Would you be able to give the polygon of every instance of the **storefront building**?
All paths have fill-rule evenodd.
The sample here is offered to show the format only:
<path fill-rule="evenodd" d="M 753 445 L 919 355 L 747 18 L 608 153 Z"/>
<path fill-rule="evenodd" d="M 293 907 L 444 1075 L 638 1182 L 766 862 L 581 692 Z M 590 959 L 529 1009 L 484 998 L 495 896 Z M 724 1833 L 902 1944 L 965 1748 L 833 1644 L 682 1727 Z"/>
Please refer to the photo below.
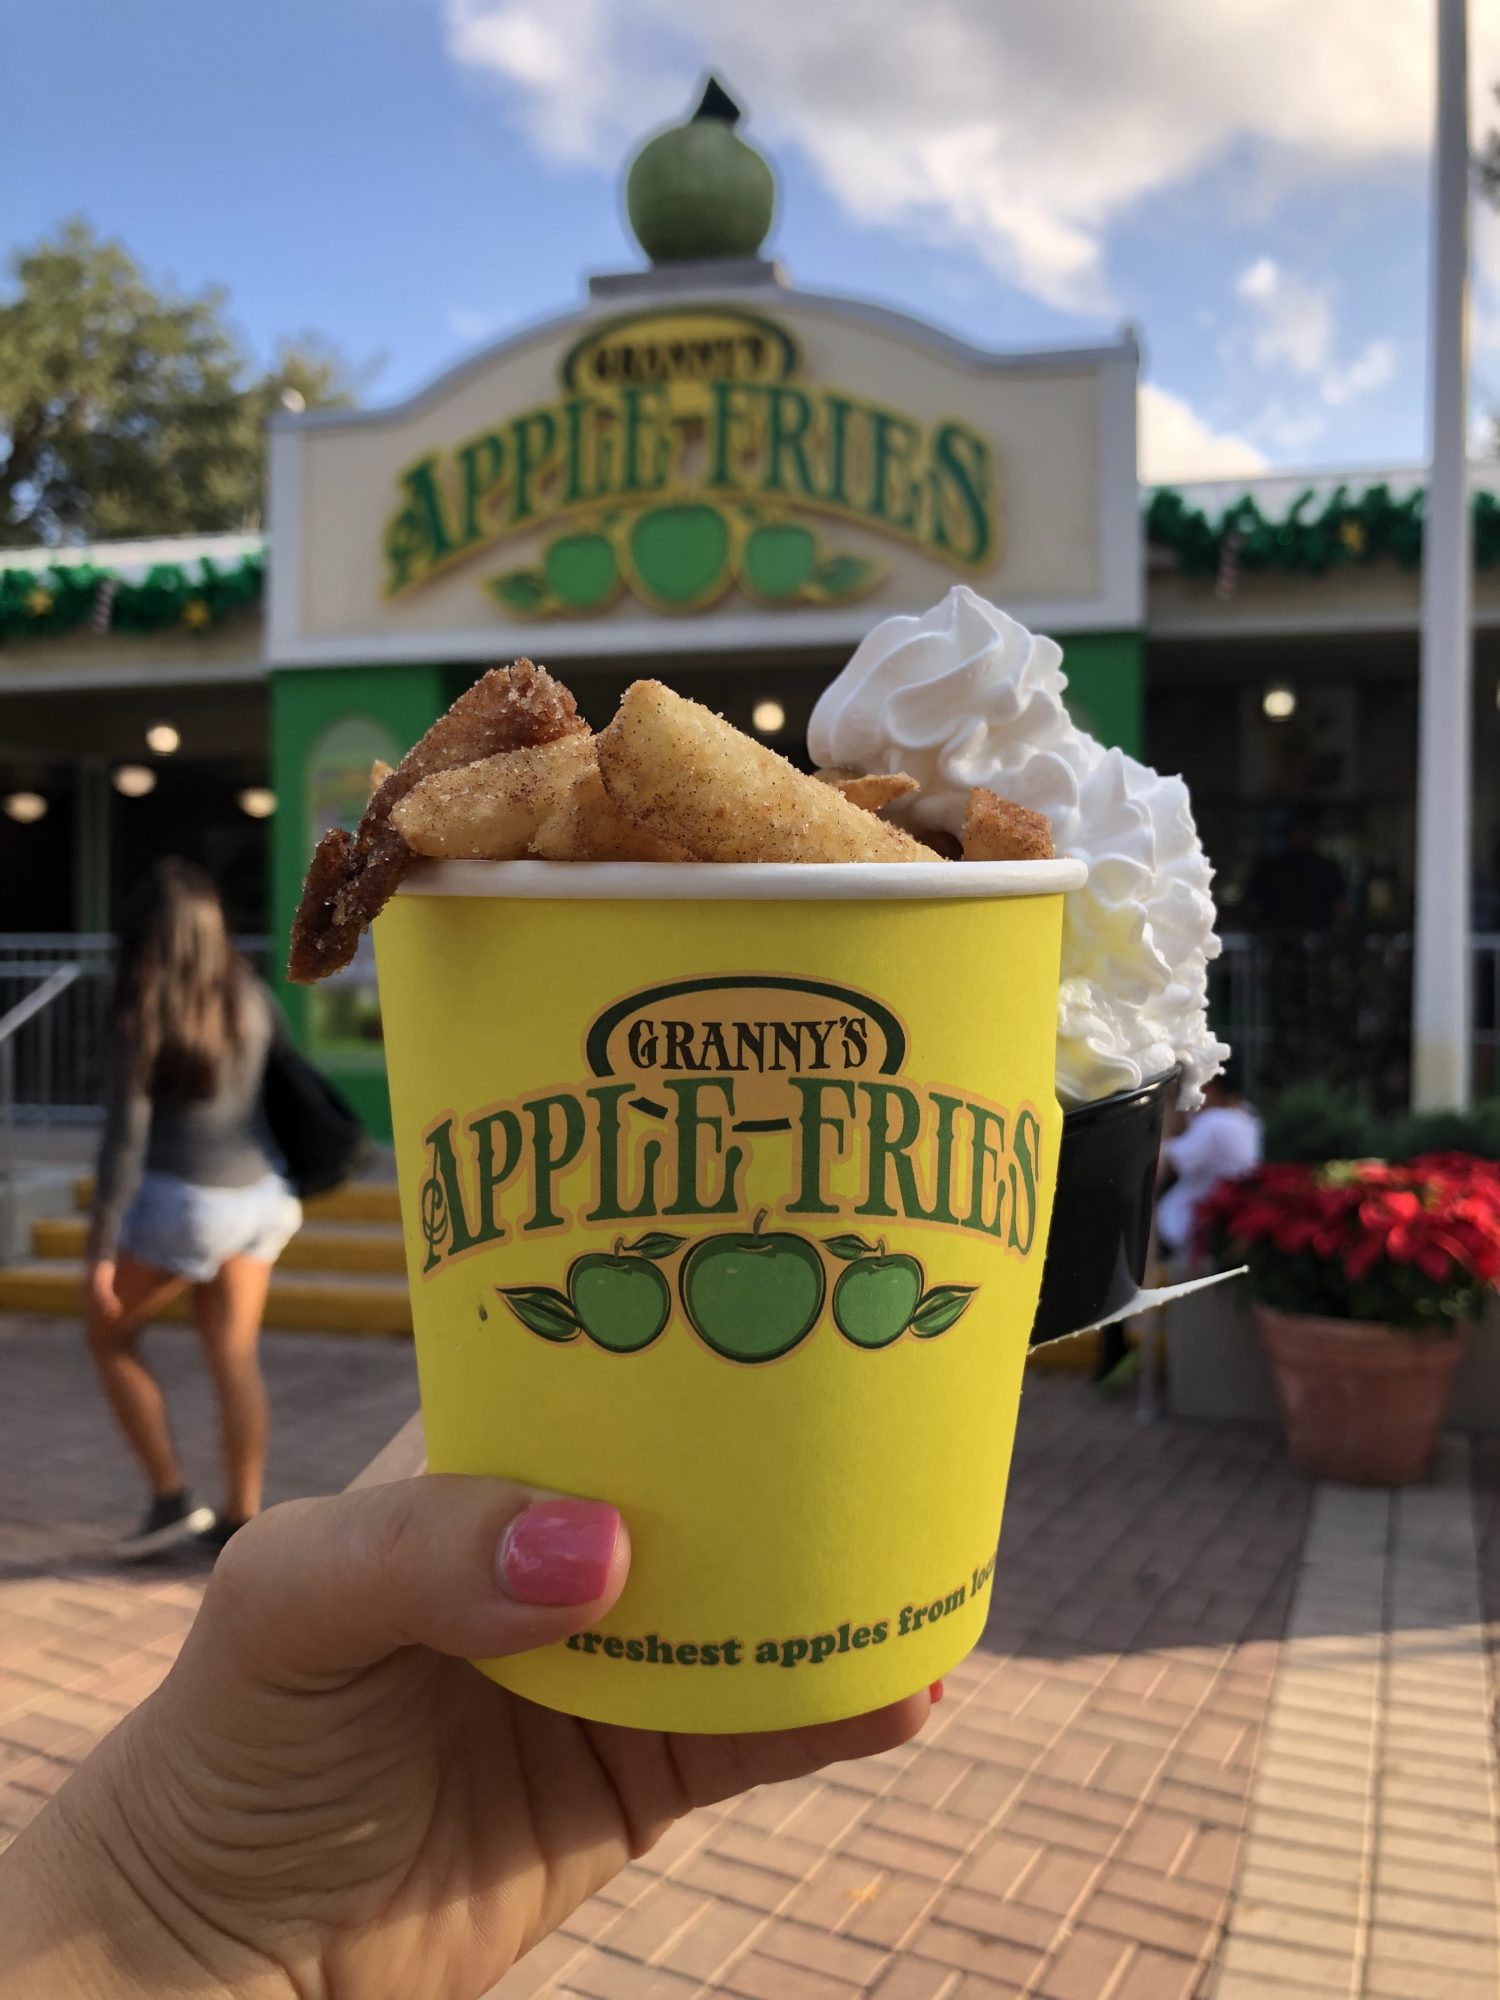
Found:
<path fill-rule="evenodd" d="M 1275 854 L 1300 842 L 1336 868 L 1342 887 L 1328 920 L 1396 936 L 1408 920 L 1412 878 L 1417 648 L 1416 481 L 1360 475 L 1250 484 L 1143 496 L 1136 471 L 1137 354 L 1132 342 L 1046 353 L 989 354 L 877 305 L 797 289 L 757 255 L 689 260 L 592 280 L 581 309 L 474 355 L 395 408 L 280 418 L 270 440 L 270 535 L 91 550 L 0 555 L 0 934 L 109 930 L 129 882 L 152 853 L 187 849 L 214 869 L 238 929 L 284 938 L 307 856 L 323 829 L 358 819 L 374 759 L 394 761 L 482 667 L 526 653 L 559 670 L 597 725 L 632 677 L 661 675 L 798 758 L 815 697 L 875 620 L 928 607 L 960 580 L 1063 643 L 1075 710 L 1097 734 L 1189 778 L 1231 928 L 1264 923 Z M 1476 593 L 1475 925 L 1500 930 L 1500 743 L 1499 532 L 1481 543 Z M 386 1118 L 378 1018 L 368 957 L 326 987 L 283 994 L 295 1031 L 378 1125 Z M 1489 532 L 1500 479 L 1478 469 Z"/>

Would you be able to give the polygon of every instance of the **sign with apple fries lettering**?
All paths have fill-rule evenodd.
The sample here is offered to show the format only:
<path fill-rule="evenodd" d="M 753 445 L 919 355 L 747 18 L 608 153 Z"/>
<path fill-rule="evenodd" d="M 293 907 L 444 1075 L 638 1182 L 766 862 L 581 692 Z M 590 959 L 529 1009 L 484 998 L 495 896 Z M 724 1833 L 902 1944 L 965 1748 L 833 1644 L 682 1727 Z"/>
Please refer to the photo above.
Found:
<path fill-rule="evenodd" d="M 986 1616 L 1020 1382 L 1046 1245 L 1061 1119 L 1051 1088 L 1062 895 L 983 885 L 961 898 L 899 897 L 793 882 L 780 899 L 614 900 L 602 869 L 598 901 L 507 893 L 508 864 L 475 873 L 476 894 L 403 889 L 375 925 L 429 1462 L 434 1470 L 503 1474 L 620 1505 L 635 1551 L 627 1590 L 597 1631 L 484 1669 L 529 1699 L 595 1719 L 659 1729 L 729 1731 L 811 1723 L 879 1706 L 931 1683 L 971 1649 Z"/>

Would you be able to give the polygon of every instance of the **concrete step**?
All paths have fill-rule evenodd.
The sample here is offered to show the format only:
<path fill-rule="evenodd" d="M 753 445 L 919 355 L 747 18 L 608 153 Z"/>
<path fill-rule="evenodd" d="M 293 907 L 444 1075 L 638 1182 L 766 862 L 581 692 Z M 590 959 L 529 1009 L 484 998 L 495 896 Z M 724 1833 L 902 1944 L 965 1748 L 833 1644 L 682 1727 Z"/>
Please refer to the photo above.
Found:
<path fill-rule="evenodd" d="M 264 1323 L 269 1328 L 341 1332 L 411 1335 L 410 1303 L 404 1277 L 371 1275 L 359 1279 L 340 1273 L 278 1270 L 271 1280 Z M 82 1271 L 76 1262 L 50 1261 L 19 1264 L 0 1269 L 0 1311 L 50 1315 L 76 1320 L 82 1311 Z M 167 1308 L 159 1317 L 178 1320 L 188 1317 L 186 1296 Z"/>
<path fill-rule="evenodd" d="M 405 1273 L 404 1248 L 398 1224 L 387 1222 L 344 1222 L 308 1221 L 283 1252 L 278 1269 L 399 1276 Z M 51 1217 L 33 1222 L 30 1235 L 32 1257 L 40 1260 L 59 1259 L 82 1261 L 88 1224 L 83 1216 Z"/>
<path fill-rule="evenodd" d="M 359 1181 L 348 1183 L 330 1193 L 312 1198 L 305 1205 L 308 1220 L 373 1223 L 399 1223 L 400 1213 L 396 1186 L 393 1181 Z M 92 1203 L 94 1182 L 92 1174 L 77 1177 L 74 1186 L 74 1201 L 77 1209 L 86 1213 Z"/>

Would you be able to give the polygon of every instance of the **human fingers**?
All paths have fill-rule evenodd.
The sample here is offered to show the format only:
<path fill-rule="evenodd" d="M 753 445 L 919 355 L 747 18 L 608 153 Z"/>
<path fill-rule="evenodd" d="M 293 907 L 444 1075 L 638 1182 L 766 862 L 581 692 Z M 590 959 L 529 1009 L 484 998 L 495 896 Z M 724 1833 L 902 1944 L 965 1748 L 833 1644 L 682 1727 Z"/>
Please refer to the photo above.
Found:
<path fill-rule="evenodd" d="M 756 1787 L 805 1776 L 829 1764 L 856 1760 L 899 1747 L 919 1733 L 941 1693 L 940 1683 L 880 1709 L 834 1722 L 786 1730 L 722 1735 L 673 1734 L 668 1735 L 604 1725 L 588 1724 L 591 1741 L 629 1812 L 635 1850 L 646 1850 L 671 1821 L 690 1808 L 707 1805 Z"/>
<path fill-rule="evenodd" d="M 433 1475 L 274 1508 L 234 1536 L 216 1567 L 199 1622 L 204 1644 L 231 1650 L 242 1668 L 278 1685 L 314 1686 L 344 1678 L 405 1647 L 418 1645 L 465 1658 L 499 1657 L 563 1639 L 607 1611 L 623 1587 L 629 1564 L 629 1539 L 617 1510 L 603 1502 L 560 1496 L 500 1479 Z"/>
<path fill-rule="evenodd" d="M 926 1689 L 874 1711 L 825 1724 L 723 1737 L 708 1736 L 677 1739 L 677 1758 L 694 1806 L 708 1804 L 750 1788 L 805 1776 L 829 1764 L 861 1759 L 893 1749 L 917 1736 L 936 1701 L 934 1689 Z"/>

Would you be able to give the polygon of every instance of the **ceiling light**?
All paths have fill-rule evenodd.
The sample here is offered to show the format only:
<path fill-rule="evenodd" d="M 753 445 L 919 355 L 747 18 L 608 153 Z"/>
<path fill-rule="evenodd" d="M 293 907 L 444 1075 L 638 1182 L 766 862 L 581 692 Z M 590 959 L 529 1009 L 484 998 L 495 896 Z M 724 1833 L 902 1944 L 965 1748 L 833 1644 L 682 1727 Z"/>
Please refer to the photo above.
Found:
<path fill-rule="evenodd" d="M 1291 688 L 1283 685 L 1278 685 L 1267 688 L 1262 697 L 1262 711 L 1268 719 L 1279 721 L 1290 719 L 1297 707 L 1297 696 Z"/>
<path fill-rule="evenodd" d="M 245 814 L 256 819 L 265 819 L 274 814 L 277 804 L 276 794 L 267 787 L 248 787 L 238 792 L 238 804 Z"/>
<path fill-rule="evenodd" d="M 160 756 L 172 755 L 180 746 L 181 738 L 178 729 L 168 722 L 157 722 L 146 729 L 145 739 L 148 749 L 153 753 Z"/>
<path fill-rule="evenodd" d="M 48 802 L 42 795 L 29 791 L 18 791 L 7 796 L 3 802 L 3 809 L 7 817 L 20 824 L 29 825 L 41 820 L 47 814 Z"/>
<path fill-rule="evenodd" d="M 757 702 L 752 713 L 752 724 L 756 731 L 763 735 L 775 735 L 784 728 L 786 720 L 785 710 L 779 702 L 769 699 Z"/>
<path fill-rule="evenodd" d="M 112 780 L 114 787 L 121 795 L 132 799 L 144 797 L 155 789 L 157 782 L 157 774 L 148 767 L 131 764 L 119 766 L 113 773 Z"/>

